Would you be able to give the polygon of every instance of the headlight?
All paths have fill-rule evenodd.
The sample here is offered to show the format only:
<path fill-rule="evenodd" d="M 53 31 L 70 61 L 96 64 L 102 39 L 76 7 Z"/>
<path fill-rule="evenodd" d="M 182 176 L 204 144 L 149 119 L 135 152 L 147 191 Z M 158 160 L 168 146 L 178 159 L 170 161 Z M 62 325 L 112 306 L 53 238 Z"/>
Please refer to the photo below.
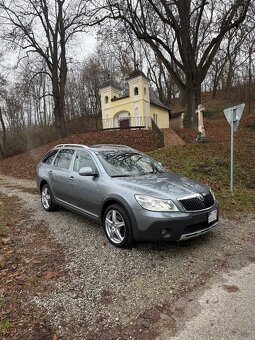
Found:
<path fill-rule="evenodd" d="M 162 212 L 177 211 L 179 210 L 174 203 L 170 200 L 164 200 L 156 198 L 149 196 L 139 195 L 135 195 L 136 200 L 141 207 L 147 210 L 154 211 Z"/>

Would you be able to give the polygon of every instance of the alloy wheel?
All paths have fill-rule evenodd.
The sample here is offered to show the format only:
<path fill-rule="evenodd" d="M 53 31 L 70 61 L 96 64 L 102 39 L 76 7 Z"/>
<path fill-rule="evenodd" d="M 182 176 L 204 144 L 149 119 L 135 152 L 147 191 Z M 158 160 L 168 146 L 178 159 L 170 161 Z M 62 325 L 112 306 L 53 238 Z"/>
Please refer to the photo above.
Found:
<path fill-rule="evenodd" d="M 123 217 L 120 212 L 114 209 L 112 209 L 107 212 L 105 219 L 105 229 L 108 236 L 112 243 L 116 244 L 120 244 L 124 240 L 126 232 L 126 225 Z"/>

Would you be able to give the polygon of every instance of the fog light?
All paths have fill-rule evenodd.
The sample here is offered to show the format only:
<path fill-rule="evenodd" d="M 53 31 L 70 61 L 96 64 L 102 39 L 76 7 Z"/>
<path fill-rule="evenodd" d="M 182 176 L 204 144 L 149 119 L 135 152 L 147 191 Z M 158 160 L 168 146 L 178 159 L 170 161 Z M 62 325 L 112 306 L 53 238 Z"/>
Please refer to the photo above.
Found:
<path fill-rule="evenodd" d="M 162 229 L 162 237 L 166 239 L 170 238 L 171 236 L 171 234 L 169 230 L 168 229 L 164 229 L 163 231 Z"/>

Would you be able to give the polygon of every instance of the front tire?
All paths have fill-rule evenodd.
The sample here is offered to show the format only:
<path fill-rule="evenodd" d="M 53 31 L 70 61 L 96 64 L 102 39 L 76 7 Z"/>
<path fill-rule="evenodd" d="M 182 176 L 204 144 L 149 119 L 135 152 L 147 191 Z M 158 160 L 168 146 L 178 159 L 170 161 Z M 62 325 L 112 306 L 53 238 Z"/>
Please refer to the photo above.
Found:
<path fill-rule="evenodd" d="M 44 209 L 44 210 L 49 211 L 53 211 L 57 209 L 57 205 L 53 202 L 53 197 L 50 189 L 48 185 L 49 184 L 45 184 L 42 188 L 41 193 L 41 202 Z"/>
<path fill-rule="evenodd" d="M 105 231 L 107 237 L 110 243 L 117 247 L 123 248 L 129 246 L 133 241 L 133 230 L 131 221 L 129 216 L 125 209 L 121 205 L 117 204 L 111 204 L 106 210 L 104 214 L 103 223 L 103 227 Z"/>

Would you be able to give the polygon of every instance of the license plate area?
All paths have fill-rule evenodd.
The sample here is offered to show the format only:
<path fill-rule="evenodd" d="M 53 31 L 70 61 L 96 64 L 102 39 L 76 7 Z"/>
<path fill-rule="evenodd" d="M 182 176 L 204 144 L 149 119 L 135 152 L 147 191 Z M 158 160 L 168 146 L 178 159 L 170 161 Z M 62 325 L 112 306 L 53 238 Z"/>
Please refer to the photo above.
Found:
<path fill-rule="evenodd" d="M 208 218 L 208 224 L 209 224 L 217 220 L 218 216 L 217 210 L 216 209 L 214 210 L 210 212 L 209 211 Z"/>

